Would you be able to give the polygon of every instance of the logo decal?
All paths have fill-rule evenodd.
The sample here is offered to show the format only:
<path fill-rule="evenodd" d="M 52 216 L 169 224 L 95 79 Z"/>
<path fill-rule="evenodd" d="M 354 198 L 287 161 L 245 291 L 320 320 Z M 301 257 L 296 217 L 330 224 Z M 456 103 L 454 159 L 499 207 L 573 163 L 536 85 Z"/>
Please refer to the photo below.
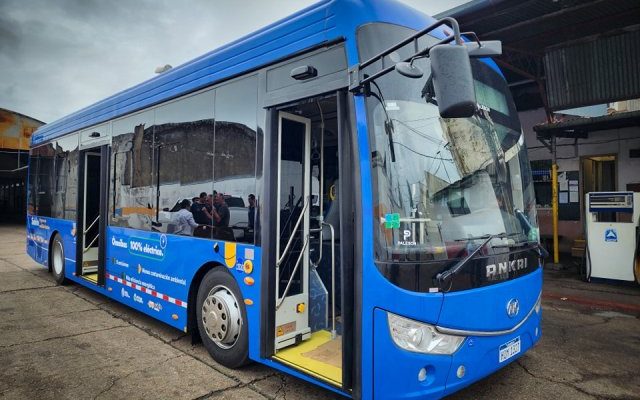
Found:
<path fill-rule="evenodd" d="M 149 301 L 148 302 L 148 307 L 157 312 L 162 311 L 162 306 L 159 302 Z"/>
<path fill-rule="evenodd" d="M 411 241 L 412 235 L 412 234 L 411 230 L 404 230 L 403 233 L 403 239 L 402 241 L 398 241 L 397 244 L 399 246 L 415 246 L 416 242 L 412 240 Z"/>
<path fill-rule="evenodd" d="M 396 229 L 400 228 L 400 215 L 397 213 L 391 213 L 385 215 L 385 228 L 390 229 Z"/>
<path fill-rule="evenodd" d="M 486 277 L 488 281 L 493 281 L 499 279 L 506 279 L 509 277 L 509 273 L 518 271 L 523 270 L 527 268 L 527 259 L 525 258 L 501 262 L 496 263 L 498 264 L 492 264 L 486 265 Z"/>
<path fill-rule="evenodd" d="M 618 237 L 617 230 L 614 228 L 609 228 L 605 230 L 604 237 L 605 242 L 618 242 Z"/>
<path fill-rule="evenodd" d="M 519 301 L 515 298 L 508 301 L 506 308 L 507 313 L 510 318 L 513 318 L 518 315 L 519 311 Z"/>

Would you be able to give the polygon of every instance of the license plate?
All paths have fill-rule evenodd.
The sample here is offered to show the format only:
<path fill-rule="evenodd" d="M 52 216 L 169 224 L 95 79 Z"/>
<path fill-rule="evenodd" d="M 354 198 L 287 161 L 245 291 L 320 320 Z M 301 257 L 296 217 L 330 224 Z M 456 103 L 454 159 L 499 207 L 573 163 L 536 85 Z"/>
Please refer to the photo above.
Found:
<path fill-rule="evenodd" d="M 501 363 L 507 360 L 520 353 L 521 349 L 521 342 L 520 337 L 517 337 L 499 347 L 499 362 Z"/>

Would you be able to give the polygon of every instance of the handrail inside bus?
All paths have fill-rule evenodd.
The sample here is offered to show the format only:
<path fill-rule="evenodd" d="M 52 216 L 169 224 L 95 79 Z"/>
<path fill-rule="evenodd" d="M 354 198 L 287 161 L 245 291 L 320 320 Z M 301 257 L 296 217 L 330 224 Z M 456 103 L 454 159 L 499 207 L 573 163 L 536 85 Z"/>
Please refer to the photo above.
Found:
<path fill-rule="evenodd" d="M 90 226 L 85 230 L 84 231 L 85 236 L 89 231 L 95 224 L 98 220 L 99 220 L 100 216 L 99 214 L 96 218 L 90 225 Z"/>
<path fill-rule="evenodd" d="M 101 235 L 97 234 L 91 242 L 88 247 L 84 248 L 84 253 L 86 253 L 93 245 L 99 237 Z"/>
<path fill-rule="evenodd" d="M 305 212 L 309 204 L 309 198 L 305 199 L 305 203 L 301 213 L 296 223 L 292 232 L 294 233 L 289 237 L 289 238 L 288 242 L 282 254 L 278 260 L 275 267 L 279 267 L 285 258 L 289 250 L 295 236 L 295 232 L 298 230 L 299 226 L 303 219 L 305 214 Z"/>
<path fill-rule="evenodd" d="M 305 241 L 297 260 L 294 268 L 288 281 L 282 296 L 279 300 L 278 304 L 275 306 L 277 311 L 283 303 L 285 299 L 298 269 L 306 249 L 309 243 L 310 236 L 308 234 Z"/>

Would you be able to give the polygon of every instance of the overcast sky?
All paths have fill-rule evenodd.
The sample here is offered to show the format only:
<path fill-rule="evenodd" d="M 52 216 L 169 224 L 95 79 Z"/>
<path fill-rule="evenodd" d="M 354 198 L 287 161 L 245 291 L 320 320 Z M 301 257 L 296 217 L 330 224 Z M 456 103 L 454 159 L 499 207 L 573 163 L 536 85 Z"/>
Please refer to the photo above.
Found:
<path fill-rule="evenodd" d="M 0 107 L 19 112 L 45 122 L 50 122 L 154 76 L 155 67 L 166 64 L 176 66 L 284 17 L 315 2 L 315 0 L 195 0 L 187 1 L 165 0 L 0 0 Z M 402 0 L 410 5 L 429 14 L 434 14 L 464 3 L 464 0 Z"/>

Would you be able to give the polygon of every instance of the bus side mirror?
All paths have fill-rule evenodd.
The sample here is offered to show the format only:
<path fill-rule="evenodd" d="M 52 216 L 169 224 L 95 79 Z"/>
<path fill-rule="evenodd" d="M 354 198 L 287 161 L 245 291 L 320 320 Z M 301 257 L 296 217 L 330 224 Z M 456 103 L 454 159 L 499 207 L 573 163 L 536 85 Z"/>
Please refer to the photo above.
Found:
<path fill-rule="evenodd" d="M 431 64 L 434 90 L 440 114 L 443 118 L 464 118 L 473 116 L 476 108 L 476 101 L 474 85 L 468 49 L 463 45 L 455 45 L 446 44 L 433 47 L 429 53 Z"/>

